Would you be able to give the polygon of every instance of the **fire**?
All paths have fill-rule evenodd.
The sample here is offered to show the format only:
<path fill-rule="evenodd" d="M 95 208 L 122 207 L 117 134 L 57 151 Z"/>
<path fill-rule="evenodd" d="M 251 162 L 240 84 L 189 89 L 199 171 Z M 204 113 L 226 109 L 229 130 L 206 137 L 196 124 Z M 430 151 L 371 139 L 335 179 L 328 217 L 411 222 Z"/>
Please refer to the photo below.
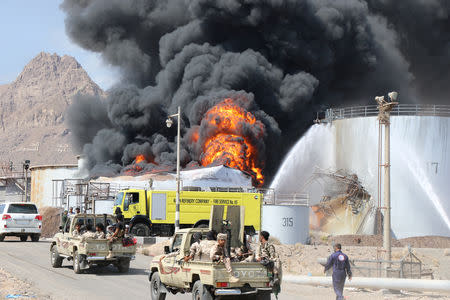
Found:
<path fill-rule="evenodd" d="M 132 165 L 128 167 L 127 168 L 124 172 L 125 174 L 130 175 L 132 176 L 137 174 L 143 170 L 143 169 L 139 164 L 143 162 L 147 162 L 147 160 L 144 155 L 140 154 L 138 155 L 137 155 Z"/>
<path fill-rule="evenodd" d="M 145 156 L 141 154 L 139 155 L 135 158 L 135 164 L 138 164 L 144 161 L 146 161 Z"/>
<path fill-rule="evenodd" d="M 204 118 L 212 128 L 215 128 L 214 134 L 207 138 L 203 146 L 203 152 L 201 156 L 201 165 L 206 166 L 215 163 L 219 163 L 250 173 L 257 184 L 260 186 L 264 183 L 261 166 L 257 166 L 258 158 L 258 152 L 255 146 L 251 143 L 250 138 L 243 134 L 245 126 L 251 126 L 256 129 L 256 138 L 262 138 L 264 130 L 264 125 L 254 117 L 251 113 L 234 103 L 232 99 L 228 98 L 210 109 L 206 114 Z"/>

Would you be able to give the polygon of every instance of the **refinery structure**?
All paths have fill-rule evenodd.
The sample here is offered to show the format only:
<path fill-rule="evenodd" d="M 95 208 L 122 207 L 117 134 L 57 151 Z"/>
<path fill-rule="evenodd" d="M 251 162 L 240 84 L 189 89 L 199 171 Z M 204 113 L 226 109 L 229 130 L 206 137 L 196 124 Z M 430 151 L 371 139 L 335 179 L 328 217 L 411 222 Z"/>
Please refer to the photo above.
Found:
<path fill-rule="evenodd" d="M 351 234 L 378 234 L 382 232 L 384 214 L 383 205 L 383 140 L 380 135 L 385 133 L 378 120 L 378 110 L 376 105 L 327 110 L 323 118 L 319 120 L 301 137 L 286 156 L 270 186 L 262 190 L 265 195 L 262 217 L 262 228 L 268 228 L 285 243 L 307 242 L 310 229 L 332 235 Z M 392 232 L 395 238 L 432 235 L 450 236 L 450 205 L 448 198 L 450 192 L 447 180 L 450 175 L 450 158 L 447 153 L 450 148 L 450 106 L 399 105 L 394 107 L 391 116 L 391 204 Z M 116 194 L 122 189 L 133 188 L 160 190 L 177 190 L 177 176 L 174 172 L 140 170 L 139 162 L 128 168 L 126 173 L 119 176 L 90 178 L 81 156 L 78 165 L 31 166 L 28 172 L 12 172 L 12 166 L 5 164 L 2 178 L 3 194 L 17 200 L 25 199 L 23 195 L 40 206 L 69 207 L 81 206 L 84 211 L 111 212 Z M 223 165 L 186 169 L 180 172 L 180 191 L 194 190 L 241 192 L 255 190 L 254 175 Z M 276 226 L 291 221 L 293 226 Z M 23 184 L 28 181 L 27 192 Z"/>
<path fill-rule="evenodd" d="M 324 118 L 310 128 L 289 152 L 271 185 L 274 190 L 292 193 L 300 192 L 309 193 L 313 210 L 310 221 L 313 227 L 336 234 L 364 233 L 369 234 L 380 232 L 381 218 L 379 211 L 383 212 L 383 184 L 380 178 L 383 166 L 383 156 L 381 147 L 384 140 L 380 138 L 380 126 L 378 120 L 378 110 L 376 105 L 327 110 Z M 450 236 L 450 208 L 448 179 L 450 175 L 450 157 L 448 153 L 450 146 L 450 107 L 442 105 L 415 105 L 401 104 L 393 108 L 391 115 L 390 152 L 391 184 L 391 202 L 392 234 L 397 238 L 431 235 Z"/>

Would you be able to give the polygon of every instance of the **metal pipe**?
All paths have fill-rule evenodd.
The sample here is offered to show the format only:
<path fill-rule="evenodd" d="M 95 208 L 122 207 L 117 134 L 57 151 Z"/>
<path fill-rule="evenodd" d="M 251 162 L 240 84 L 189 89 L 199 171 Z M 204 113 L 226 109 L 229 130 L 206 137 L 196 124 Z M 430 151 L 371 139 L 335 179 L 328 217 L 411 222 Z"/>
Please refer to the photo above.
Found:
<path fill-rule="evenodd" d="M 384 170 L 384 202 L 385 212 L 383 228 L 383 247 L 386 252 L 385 260 L 390 261 L 392 256 L 391 253 L 391 210 L 390 187 L 390 111 L 386 111 L 385 122 L 384 121 L 385 129 L 385 142 L 384 153 L 385 157 Z M 392 265 L 389 263 L 386 264 L 386 269 Z"/>
<path fill-rule="evenodd" d="M 413 279 L 376 278 L 355 277 L 351 281 L 347 280 L 345 284 L 346 287 L 380 289 L 404 290 L 415 291 L 444 292 L 449 293 L 450 291 L 450 280 L 435 280 Z M 314 276 L 283 275 L 283 282 L 293 283 L 297 284 L 308 285 L 332 286 L 332 277 Z"/>

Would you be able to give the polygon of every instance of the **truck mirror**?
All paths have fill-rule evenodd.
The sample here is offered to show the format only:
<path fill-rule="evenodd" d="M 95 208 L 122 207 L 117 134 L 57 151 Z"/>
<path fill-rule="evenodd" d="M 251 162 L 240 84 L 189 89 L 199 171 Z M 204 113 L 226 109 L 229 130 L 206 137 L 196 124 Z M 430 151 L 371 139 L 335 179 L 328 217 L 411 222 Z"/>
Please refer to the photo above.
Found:
<path fill-rule="evenodd" d="M 164 246 L 164 252 L 165 254 L 169 254 L 170 252 L 170 247 L 168 246 Z"/>

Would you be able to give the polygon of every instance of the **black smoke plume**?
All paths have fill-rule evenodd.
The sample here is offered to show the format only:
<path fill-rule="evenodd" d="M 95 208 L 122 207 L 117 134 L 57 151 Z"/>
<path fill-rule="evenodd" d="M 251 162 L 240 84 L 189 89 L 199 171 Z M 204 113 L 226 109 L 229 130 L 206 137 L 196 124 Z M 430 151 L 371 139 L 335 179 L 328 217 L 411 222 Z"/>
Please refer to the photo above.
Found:
<path fill-rule="evenodd" d="M 120 84 L 109 90 L 107 100 L 79 99 L 67 115 L 77 146 L 86 158 L 92 175 L 115 174 L 127 168 L 138 154 L 145 155 L 144 169 L 155 167 L 173 169 L 176 160 L 174 138 L 177 130 L 165 126 L 166 115 L 176 112 L 176 106 L 182 106 L 182 162 L 183 167 L 199 164 L 202 148 L 200 141 L 192 139 L 194 128 L 202 127 L 202 119 L 207 111 L 225 98 L 231 98 L 240 103 L 264 125 L 264 138 L 258 139 L 248 130 L 250 140 L 255 140 L 266 177 L 270 180 L 285 153 L 311 123 L 315 112 L 328 107 L 355 104 L 375 104 L 373 97 L 395 89 L 400 93 L 402 102 L 415 102 L 429 95 L 446 98 L 449 91 L 449 6 L 448 1 L 320 0 L 65 0 L 61 6 L 66 15 L 66 32 L 74 42 L 86 49 L 100 53 L 106 62 L 121 68 L 123 77 Z M 434 87 L 443 88 L 438 92 L 434 91 Z"/>

